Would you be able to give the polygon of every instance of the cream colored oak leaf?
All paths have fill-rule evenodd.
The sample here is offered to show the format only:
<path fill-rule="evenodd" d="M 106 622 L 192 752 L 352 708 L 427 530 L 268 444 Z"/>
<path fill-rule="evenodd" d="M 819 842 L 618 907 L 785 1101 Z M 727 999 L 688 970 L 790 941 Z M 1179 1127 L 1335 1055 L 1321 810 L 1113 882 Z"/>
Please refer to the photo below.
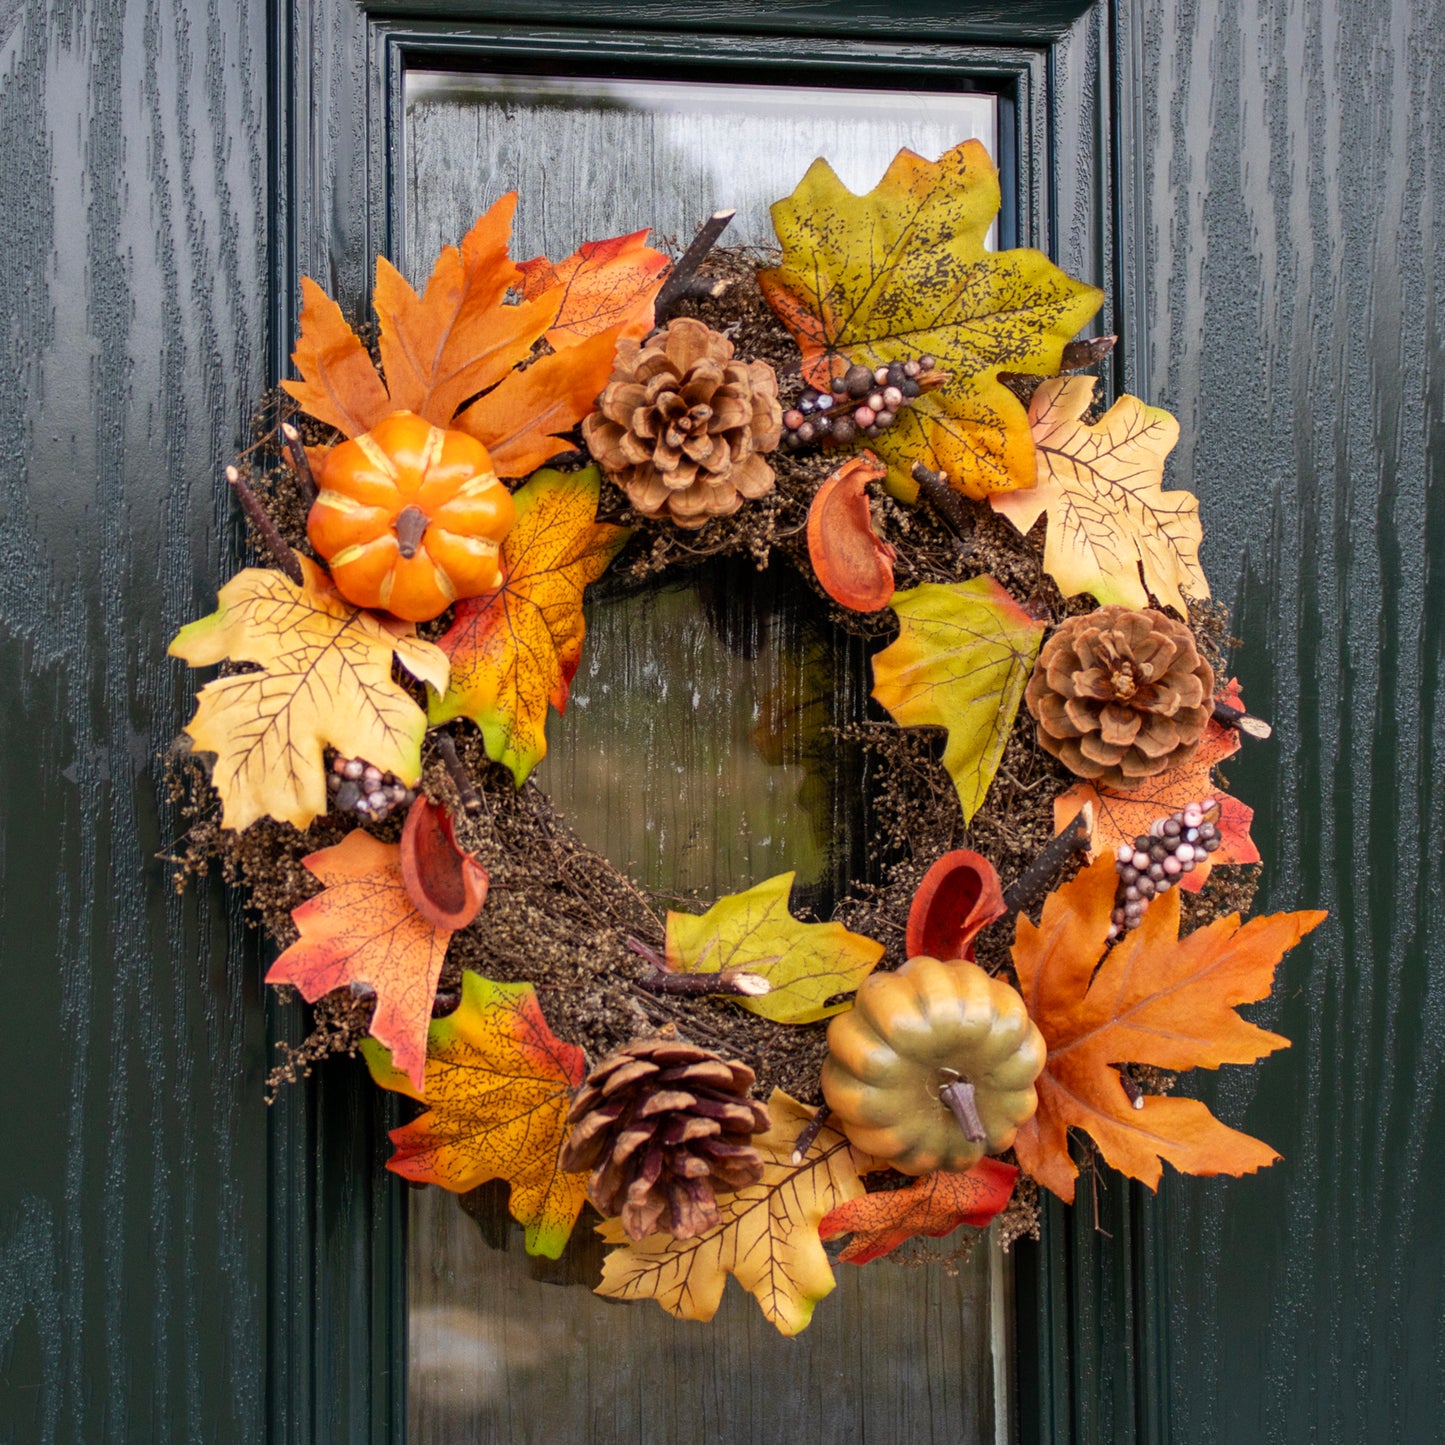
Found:
<path fill-rule="evenodd" d="M 598 1295 L 625 1300 L 652 1299 L 677 1318 L 706 1321 L 715 1315 L 729 1273 L 757 1299 L 767 1320 L 788 1337 L 808 1326 L 816 1303 L 832 1291 L 836 1283 L 817 1229 L 827 1212 L 865 1192 L 858 1171 L 872 1162 L 855 1157 L 845 1137 L 824 1126 L 799 1165 L 791 1162 L 793 1147 L 814 1112 L 776 1089 L 768 1103 L 772 1126 L 752 1140 L 764 1159 L 764 1174 L 756 1184 L 719 1198 L 721 1223 L 698 1237 L 680 1242 L 664 1231 L 636 1243 L 629 1241 L 619 1220 L 607 1220 L 598 1231 L 607 1243 L 623 1245 L 606 1256 Z"/>
<path fill-rule="evenodd" d="M 1035 447 L 1037 483 L 1032 489 L 990 495 L 990 505 L 1026 534 L 1043 512 L 1049 513 L 1043 566 L 1067 597 L 1088 592 L 1101 603 L 1147 607 L 1149 594 L 1186 615 L 1185 597 L 1206 598 L 1210 592 L 1198 558 L 1202 534 L 1197 498 L 1184 490 L 1163 491 L 1163 466 L 1180 433 L 1173 415 L 1124 395 L 1093 425 L 1082 420 L 1093 398 L 1095 378 L 1065 375 L 1039 385 L 1028 412 Z"/>
<path fill-rule="evenodd" d="M 222 801 L 224 827 L 240 830 L 266 815 L 303 829 L 328 809 L 323 753 L 328 744 L 347 757 L 360 757 L 412 786 L 421 778 L 420 744 L 426 728 L 425 713 L 392 676 L 393 656 L 419 680 L 445 691 L 449 674 L 448 658 L 439 648 L 414 636 L 412 627 L 356 608 L 339 596 L 318 564 L 302 556 L 303 585 L 298 587 L 278 571 L 248 567 L 221 588 L 216 612 L 181 629 L 168 651 L 196 667 L 227 661 L 256 664 L 256 669 L 218 678 L 200 689 L 196 713 L 185 729 L 196 751 L 214 753 L 213 783 Z"/>

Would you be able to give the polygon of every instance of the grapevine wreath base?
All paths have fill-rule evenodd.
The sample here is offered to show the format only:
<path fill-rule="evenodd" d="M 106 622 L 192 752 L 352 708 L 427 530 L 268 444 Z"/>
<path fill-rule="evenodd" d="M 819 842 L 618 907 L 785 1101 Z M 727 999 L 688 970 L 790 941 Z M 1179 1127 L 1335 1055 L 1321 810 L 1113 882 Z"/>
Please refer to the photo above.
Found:
<path fill-rule="evenodd" d="M 637 234 L 517 266 L 505 254 L 513 197 L 491 209 L 419 296 L 379 261 L 375 325 L 355 333 L 309 281 L 293 381 L 258 416 L 258 442 L 229 472 L 268 563 L 227 583 L 218 613 L 183 630 L 172 650 L 193 664 L 225 663 L 173 753 L 172 784 L 187 816 L 179 878 L 220 865 L 281 951 L 268 979 L 313 1003 L 312 1032 L 272 1070 L 273 1092 L 336 1053 L 364 1052 L 376 1082 L 419 1101 L 389 1167 L 474 1200 L 503 1186 L 532 1253 L 558 1258 L 585 1203 L 602 1215 L 602 1293 L 708 1319 L 731 1271 L 783 1333 L 796 1333 L 833 1284 L 832 1268 L 997 1219 L 1002 1242 L 1036 1231 L 1038 1186 L 1072 1201 L 1077 1170 L 1107 1163 L 1157 1186 L 1163 1158 L 1189 1173 L 1243 1173 L 1274 1161 L 1274 1152 L 1168 1092 L 1178 1069 L 1250 1062 L 1286 1042 L 1240 1019 L 1233 1007 L 1266 996 L 1280 955 L 1322 914 L 1239 921 L 1256 888 L 1248 812 L 1210 769 L 1268 727 L 1249 717 L 1226 672 L 1227 621 L 1199 570 L 1196 503 L 1161 486 L 1174 420 L 1127 397 L 1105 412 L 1086 377 L 1107 360 L 1113 339 L 1074 340 L 1101 300 L 1034 252 L 983 252 L 999 191 L 989 158 L 972 142 L 931 164 L 902 151 L 874 192 L 854 198 L 820 161 L 774 213 L 781 253 L 720 248 L 721 217 L 672 265 Z M 790 908 L 786 878 L 672 913 L 577 837 L 530 776 L 583 648 L 582 591 L 656 588 L 698 567 L 724 576 L 784 566 L 815 599 L 818 620 L 871 650 L 876 706 L 827 741 L 860 756 L 869 838 L 859 877 L 825 924 Z M 748 1272 L 761 1253 L 774 1283 Z"/>

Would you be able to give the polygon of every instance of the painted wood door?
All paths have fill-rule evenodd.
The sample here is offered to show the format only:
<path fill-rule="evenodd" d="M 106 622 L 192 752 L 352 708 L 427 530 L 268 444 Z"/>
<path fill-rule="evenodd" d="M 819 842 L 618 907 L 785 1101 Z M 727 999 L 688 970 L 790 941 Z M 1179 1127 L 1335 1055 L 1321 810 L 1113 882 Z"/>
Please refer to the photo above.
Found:
<path fill-rule="evenodd" d="M 404 1417 L 402 1196 L 380 1170 L 382 1110 L 340 1072 L 267 1113 L 260 1103 L 267 1031 L 256 946 L 218 886 L 177 900 L 160 860 L 175 825 L 156 756 L 185 718 L 187 682 L 161 658 L 165 641 L 237 560 L 239 529 L 216 477 L 246 433 L 250 403 L 285 363 L 296 273 L 310 268 L 359 302 L 366 257 L 387 246 L 387 109 L 406 47 L 491 34 L 541 49 L 610 47 L 625 29 L 674 59 L 694 36 L 738 35 L 788 65 L 888 46 L 899 65 L 968 65 L 1011 77 L 1034 141 L 1016 157 L 1020 228 L 1110 289 L 1123 342 L 1115 382 L 1178 411 L 1185 432 L 1173 478 L 1201 494 L 1216 590 L 1234 607 L 1241 678 L 1279 740 L 1234 770 L 1258 809 L 1267 908 L 1327 903 L 1333 921 L 1287 964 L 1285 993 L 1260 1015 L 1297 1044 L 1253 1075 L 1205 1081 L 1204 1097 L 1287 1156 L 1271 1174 L 1233 1183 L 1168 1180 L 1157 1201 L 1113 1183 L 1092 1210 L 1051 1213 L 1042 1245 L 1019 1260 L 1021 1438 L 1047 1441 L 1432 1440 L 1445 1396 L 1442 1068 L 1442 606 L 1436 574 L 1445 551 L 1445 378 L 1441 358 L 1445 10 L 1437 0 L 1315 0 L 1293 7 L 1163 0 L 1021 6 L 694 4 L 440 4 L 298 4 L 26 0 L 0 6 L 0 314 L 6 321 L 0 370 L 0 655 L 5 687 L 0 995 L 6 1004 L 0 1235 L 0 1438 L 19 1441 L 401 1439 Z"/>

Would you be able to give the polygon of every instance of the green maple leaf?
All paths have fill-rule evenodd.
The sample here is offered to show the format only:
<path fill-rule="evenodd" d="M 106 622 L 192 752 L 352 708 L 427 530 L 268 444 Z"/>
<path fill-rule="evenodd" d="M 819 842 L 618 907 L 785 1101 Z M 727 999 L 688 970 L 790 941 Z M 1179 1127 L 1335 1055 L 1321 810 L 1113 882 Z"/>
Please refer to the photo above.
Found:
<path fill-rule="evenodd" d="M 782 265 L 758 275 L 766 297 L 801 345 L 805 381 L 824 389 L 852 363 L 878 365 L 931 353 L 950 380 L 899 411 L 897 423 L 869 444 L 889 463 L 889 487 L 909 501 L 917 494 L 911 467 L 920 460 L 974 498 L 1035 485 L 1034 451 L 1024 407 L 997 379 L 1000 369 L 1048 376 L 1058 372 L 1063 345 L 1097 312 L 1103 292 L 1072 279 L 1033 248 L 987 253 L 983 241 L 1001 203 L 997 172 L 982 144 L 969 140 L 932 163 L 905 149 L 899 152 L 873 191 L 855 197 L 822 159 L 816 160 L 792 195 L 772 206 L 773 224 L 783 248 Z"/>
<path fill-rule="evenodd" d="M 851 994 L 882 957 L 884 946 L 835 922 L 802 923 L 791 915 L 788 904 L 795 874 L 784 874 L 719 900 L 703 915 L 668 912 L 665 955 L 669 966 L 679 972 L 696 973 L 741 970 L 768 978 L 772 991 L 760 996 L 738 998 L 743 1007 L 775 1022 L 797 1024 L 820 1021 L 851 1006 L 847 1001 L 831 1005 L 826 1001 L 838 994 Z"/>
<path fill-rule="evenodd" d="M 956 787 L 966 822 L 978 811 L 997 770 L 1044 632 L 1044 624 L 1036 620 L 990 576 L 981 576 L 959 584 L 927 584 L 895 594 L 891 604 L 902 625 L 899 637 L 873 659 L 875 687 L 872 694 L 902 726 L 944 726 L 948 733 L 943 762 Z"/>

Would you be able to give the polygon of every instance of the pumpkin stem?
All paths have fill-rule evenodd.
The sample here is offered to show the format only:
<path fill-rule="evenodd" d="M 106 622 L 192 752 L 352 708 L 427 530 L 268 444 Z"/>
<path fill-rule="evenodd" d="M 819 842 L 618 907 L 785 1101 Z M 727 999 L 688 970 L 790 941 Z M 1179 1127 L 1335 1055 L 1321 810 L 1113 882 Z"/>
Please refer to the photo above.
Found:
<path fill-rule="evenodd" d="M 398 549 L 403 558 L 408 560 L 415 556 L 427 528 L 429 521 L 427 514 L 414 504 L 410 504 L 397 516 L 394 527 L 398 542 Z"/>
<path fill-rule="evenodd" d="M 938 1095 L 952 1112 L 966 1138 L 973 1143 L 982 1143 L 987 1139 L 987 1133 L 977 1106 L 975 1087 L 970 1081 L 960 1079 L 943 1086 Z"/>
<path fill-rule="evenodd" d="M 317 488 L 302 439 L 297 428 L 289 423 L 283 423 L 280 429 L 288 461 L 298 480 L 301 500 L 308 510 L 317 497 Z"/>

